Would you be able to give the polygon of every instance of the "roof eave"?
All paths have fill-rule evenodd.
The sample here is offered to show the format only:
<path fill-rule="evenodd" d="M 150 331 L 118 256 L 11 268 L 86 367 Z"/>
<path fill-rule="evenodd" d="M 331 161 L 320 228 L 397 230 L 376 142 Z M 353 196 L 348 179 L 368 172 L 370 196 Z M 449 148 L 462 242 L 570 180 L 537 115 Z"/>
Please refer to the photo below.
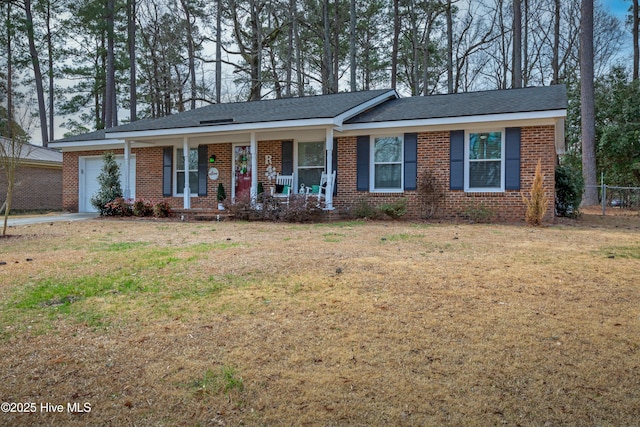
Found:
<path fill-rule="evenodd" d="M 423 119 L 397 120 L 391 120 L 363 123 L 344 124 L 341 130 L 345 132 L 367 130 L 373 130 L 416 127 L 461 126 L 494 122 L 524 121 L 537 120 L 547 120 L 552 121 L 566 117 L 566 109 L 560 109 L 558 110 L 550 110 L 531 112 L 507 113 L 465 116 Z"/>
<path fill-rule="evenodd" d="M 149 130 L 122 132 L 107 132 L 107 137 L 114 139 L 125 140 L 132 140 L 159 137 L 185 137 L 199 135 L 223 133 L 231 133 L 252 132 L 267 131 L 288 128 L 326 127 L 334 124 L 334 118 L 317 118 L 315 119 L 289 120 L 280 121 L 247 123 L 209 126 L 196 126 L 192 127 Z"/>

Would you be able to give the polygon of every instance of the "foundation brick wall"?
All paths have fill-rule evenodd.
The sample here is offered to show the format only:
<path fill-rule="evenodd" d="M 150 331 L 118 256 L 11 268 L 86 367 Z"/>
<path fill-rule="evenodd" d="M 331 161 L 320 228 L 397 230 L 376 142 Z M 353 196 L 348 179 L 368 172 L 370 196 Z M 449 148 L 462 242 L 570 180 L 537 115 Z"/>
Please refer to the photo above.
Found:
<path fill-rule="evenodd" d="M 62 183 L 63 173 L 61 168 L 48 167 L 23 164 L 15 170 L 14 183 L 14 188 L 12 196 L 11 210 L 62 210 Z M 6 175 L 3 170 L 0 170 L 0 207 L 4 204 L 6 198 L 7 184 Z"/>
<path fill-rule="evenodd" d="M 418 181 L 425 170 L 432 174 L 446 195 L 435 217 L 462 219 L 470 208 L 483 208 L 492 212 L 494 221 L 523 222 L 526 208 L 522 198 L 523 194 L 527 196 L 531 187 L 538 159 L 542 160 L 542 170 L 545 176 L 544 185 L 550 203 L 545 220 L 553 221 L 555 154 L 555 134 L 553 126 L 521 127 L 521 190 L 496 193 L 469 193 L 449 190 L 449 160 L 450 154 L 449 131 L 429 132 L 418 133 Z M 372 207 L 395 201 L 403 197 L 407 200 L 408 212 L 406 218 L 417 219 L 422 217 L 418 191 L 407 191 L 400 193 L 371 193 L 356 190 L 356 137 L 338 138 L 338 157 L 337 194 L 334 198 L 334 206 L 343 214 L 364 198 Z M 167 200 L 174 209 L 182 209 L 183 197 L 162 198 L 162 181 L 163 147 L 133 148 L 131 153 L 136 155 L 136 197 L 155 201 Z M 208 145 L 208 155 L 216 154 L 216 162 L 213 166 L 219 170 L 219 180 L 213 181 L 207 178 L 207 197 L 191 197 L 191 206 L 195 209 L 203 208 L 212 209 L 217 207 L 217 189 L 219 181 L 223 183 L 228 198 L 232 196 L 232 143 Z M 78 160 L 79 156 L 102 155 L 100 151 L 64 153 L 63 194 L 63 208 L 69 210 L 78 211 Z M 282 150 L 281 141 L 258 141 L 258 181 L 263 183 L 264 191 L 268 193 L 274 182 L 270 183 L 265 175 L 267 166 L 264 155 L 271 155 L 272 164 L 278 173 L 282 171 Z M 114 150 L 114 154 L 122 154 L 122 150 Z"/>

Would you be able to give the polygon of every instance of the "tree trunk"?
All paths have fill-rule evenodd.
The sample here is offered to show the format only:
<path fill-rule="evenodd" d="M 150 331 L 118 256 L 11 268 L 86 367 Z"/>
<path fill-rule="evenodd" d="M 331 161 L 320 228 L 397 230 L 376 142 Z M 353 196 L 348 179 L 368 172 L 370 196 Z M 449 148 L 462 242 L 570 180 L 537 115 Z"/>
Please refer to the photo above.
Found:
<path fill-rule="evenodd" d="M 357 90 L 356 79 L 356 0 L 351 0 L 350 3 L 350 83 L 351 91 L 354 92 Z"/>
<path fill-rule="evenodd" d="M 593 0 L 582 0 L 581 5 L 580 55 L 581 101 L 582 155 L 582 170 L 585 186 L 585 191 L 582 203 L 586 206 L 598 205 L 597 172 L 596 168 L 595 145 L 595 117 L 594 84 L 593 23 Z"/>
<path fill-rule="evenodd" d="M 49 141 L 53 141 L 55 139 L 54 112 L 54 64 L 54 54 L 52 38 L 51 23 L 51 1 L 47 1 L 46 6 L 46 31 L 47 29 L 46 38 L 49 67 L 48 71 L 49 93 L 49 135 Z"/>
<path fill-rule="evenodd" d="M 326 94 L 333 93 L 331 89 L 333 80 L 333 60 L 331 46 L 329 12 L 329 0 L 323 0 L 323 25 L 324 47 L 324 51 L 323 81 L 323 88 L 322 93 Z"/>
<path fill-rule="evenodd" d="M 11 22 L 11 2 L 7 2 L 6 30 L 7 64 L 7 107 L 7 136 L 10 140 L 13 136 L 13 89 L 12 76 L 13 72 L 12 37 L 13 36 Z"/>
<path fill-rule="evenodd" d="M 446 17 L 447 39 L 447 83 L 448 93 L 450 94 L 454 92 L 453 71 L 453 29 L 452 4 L 451 0 L 447 0 Z"/>
<path fill-rule="evenodd" d="M 106 5 L 107 43 L 106 74 L 105 79 L 106 83 L 105 92 L 105 103 L 104 107 L 105 117 L 104 124 L 106 129 L 113 127 L 117 121 L 114 116 L 115 104 L 115 77 L 114 32 L 114 24 L 115 0 L 107 0 Z"/>
<path fill-rule="evenodd" d="M 189 6 L 185 0 L 181 0 L 181 4 L 185 17 L 187 36 L 187 41 L 188 63 L 190 84 L 191 88 L 190 93 L 190 109 L 192 110 L 196 108 L 197 89 L 195 66 L 195 51 L 193 39 L 193 31 L 191 19 L 191 13 L 189 9 Z"/>
<path fill-rule="evenodd" d="M 127 0 L 127 13 L 128 45 L 128 49 L 130 68 L 130 121 L 137 121 L 137 84 L 136 69 L 137 65 L 136 54 L 136 44 L 135 40 L 136 36 L 136 0 Z"/>
<path fill-rule="evenodd" d="M 399 0 L 393 0 L 393 34 L 391 58 L 391 85 L 392 89 L 396 89 L 397 85 L 398 54 L 398 50 L 400 30 L 399 7 Z"/>
<path fill-rule="evenodd" d="M 41 130 L 42 144 L 44 147 L 48 146 L 48 133 L 47 114 L 44 97 L 43 80 L 38 55 L 35 44 L 34 25 L 31 4 L 31 0 L 25 0 L 25 6 L 27 33 L 31 61 L 34 71 L 34 75 L 36 86 L 40 124 Z"/>
<path fill-rule="evenodd" d="M 560 32 L 560 22 L 561 4 L 560 0 L 554 0 L 554 37 L 553 41 L 552 64 L 551 63 L 553 75 L 552 84 L 559 84 L 559 54 Z"/>
<path fill-rule="evenodd" d="M 633 67 L 633 80 L 638 80 L 640 77 L 640 46 L 639 35 L 640 19 L 639 0 L 633 0 L 632 12 L 633 14 L 632 21 L 633 43 L 634 60 Z"/>
<path fill-rule="evenodd" d="M 518 88 L 522 87 L 522 12 L 521 0 L 513 0 L 513 46 L 512 51 L 513 63 L 512 86 L 514 88 Z"/>
<path fill-rule="evenodd" d="M 222 11 L 222 0 L 217 0 L 216 23 L 216 52 L 215 77 L 216 102 L 221 104 L 222 77 L 222 73 L 221 69 L 222 63 L 221 45 L 222 41 L 222 25 L 221 21 Z"/>

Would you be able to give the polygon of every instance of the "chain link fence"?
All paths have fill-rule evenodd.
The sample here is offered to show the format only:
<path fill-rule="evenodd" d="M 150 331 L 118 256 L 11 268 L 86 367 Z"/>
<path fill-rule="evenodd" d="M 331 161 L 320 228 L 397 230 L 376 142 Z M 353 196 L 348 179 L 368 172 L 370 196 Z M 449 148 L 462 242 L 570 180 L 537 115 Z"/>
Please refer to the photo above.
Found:
<path fill-rule="evenodd" d="M 599 196 L 602 208 L 602 214 L 606 215 L 607 209 L 623 209 L 627 210 L 640 211 L 640 187 L 634 187 L 612 186 L 603 183 L 599 186 L 590 186 L 599 188 Z"/>

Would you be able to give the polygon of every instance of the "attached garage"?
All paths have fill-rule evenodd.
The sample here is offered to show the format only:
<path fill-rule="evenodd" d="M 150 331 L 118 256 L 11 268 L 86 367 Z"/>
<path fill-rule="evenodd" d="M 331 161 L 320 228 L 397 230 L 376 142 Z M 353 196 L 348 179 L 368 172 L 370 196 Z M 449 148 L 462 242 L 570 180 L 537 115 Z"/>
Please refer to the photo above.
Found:
<path fill-rule="evenodd" d="M 103 156 L 87 156 L 79 158 L 79 207 L 78 205 L 79 212 L 96 212 L 95 208 L 90 201 L 92 197 L 100 188 L 98 181 L 98 177 L 103 167 Z M 130 180 L 131 198 L 135 198 L 136 166 L 136 159 L 134 154 L 130 159 Z M 124 185 L 122 173 L 124 166 L 124 155 L 116 155 L 115 157 L 121 171 L 120 180 L 121 184 L 124 190 Z"/>

